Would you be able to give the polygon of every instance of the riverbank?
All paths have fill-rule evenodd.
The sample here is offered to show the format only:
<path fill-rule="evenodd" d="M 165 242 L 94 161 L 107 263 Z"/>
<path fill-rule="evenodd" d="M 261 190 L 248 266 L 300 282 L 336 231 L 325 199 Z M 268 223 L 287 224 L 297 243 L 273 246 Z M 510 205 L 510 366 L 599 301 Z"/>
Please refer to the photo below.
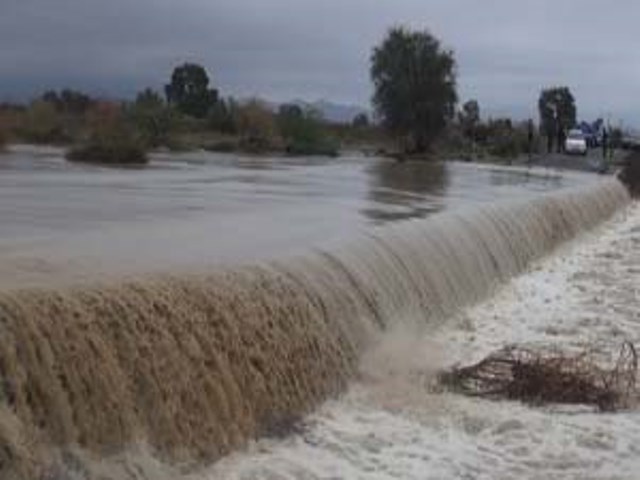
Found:
<path fill-rule="evenodd" d="M 628 188 L 633 196 L 637 198 L 640 197 L 640 152 L 635 151 L 627 156 L 623 164 L 621 172 L 619 174 L 620 179 Z"/>

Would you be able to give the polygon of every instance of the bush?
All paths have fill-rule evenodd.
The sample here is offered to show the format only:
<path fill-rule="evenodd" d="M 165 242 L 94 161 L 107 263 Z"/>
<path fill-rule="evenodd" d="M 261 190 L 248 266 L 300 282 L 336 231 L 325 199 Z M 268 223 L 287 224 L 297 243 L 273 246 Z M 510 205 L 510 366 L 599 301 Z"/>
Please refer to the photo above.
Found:
<path fill-rule="evenodd" d="M 319 114 L 311 110 L 303 111 L 298 105 L 282 105 L 278 113 L 278 125 L 281 135 L 285 142 L 285 149 L 288 154 L 295 155 L 316 155 L 337 156 L 339 148 L 338 142 L 333 138 L 327 134 Z"/>
<path fill-rule="evenodd" d="M 234 106 L 232 112 L 233 119 L 241 139 L 239 144 L 241 148 L 251 152 L 258 153 L 274 149 L 277 143 L 277 130 L 273 112 L 269 108 L 266 104 L 256 99 L 254 99 L 244 104 Z"/>
<path fill-rule="evenodd" d="M 238 149 L 244 152 L 255 154 L 263 153 L 275 150 L 275 148 L 273 140 L 265 137 L 255 136 L 248 136 L 241 139 L 238 143 Z"/>
<path fill-rule="evenodd" d="M 39 100 L 32 103 L 27 110 L 25 114 L 21 125 L 19 129 L 20 136 L 27 142 L 39 144 L 57 144 L 69 142 L 69 137 L 64 130 L 62 118 L 52 103 L 43 100 Z"/>
<path fill-rule="evenodd" d="M 73 161 L 111 165 L 144 165 L 148 160 L 144 141 L 132 134 L 132 129 L 127 123 L 120 106 L 107 103 L 99 104 L 91 113 L 89 120 L 91 131 L 88 141 L 71 149 L 66 156 L 68 160 Z"/>
<path fill-rule="evenodd" d="M 221 153 L 230 153 L 235 152 L 239 149 L 239 145 L 237 141 L 229 140 L 223 140 L 215 142 L 208 143 L 203 146 L 204 150 L 212 152 Z"/>
<path fill-rule="evenodd" d="M 452 156 L 458 159 L 468 159 L 473 149 L 472 142 L 464 134 L 461 128 L 458 125 L 452 124 L 445 129 L 443 133 L 434 143 L 434 150 L 439 154 L 448 156 Z"/>
<path fill-rule="evenodd" d="M 487 136 L 488 150 L 491 155 L 504 158 L 513 158 L 528 151 L 528 143 L 526 131 L 522 128 L 514 127 L 512 121 L 508 119 L 502 119 L 490 120 L 487 126 Z"/>
<path fill-rule="evenodd" d="M 236 108 L 233 99 L 226 100 L 220 99 L 211 107 L 206 118 L 211 129 L 215 131 L 227 134 L 237 134 L 237 128 L 234 120 L 233 111 Z"/>
<path fill-rule="evenodd" d="M 87 144 L 72 148 L 67 154 L 67 159 L 71 161 L 111 165 L 145 165 L 148 161 L 145 149 L 138 145 L 131 143 L 120 143 L 122 144 L 91 142 Z"/>
<path fill-rule="evenodd" d="M 511 134 L 503 134 L 493 139 L 493 140 L 489 148 L 489 153 L 494 156 L 504 158 L 513 158 L 518 156 L 521 151 L 517 141 L 513 137 Z"/>
<path fill-rule="evenodd" d="M 156 148 L 162 146 L 168 146 L 171 142 L 170 134 L 176 122 L 173 112 L 165 103 L 161 96 L 156 92 L 150 89 L 147 89 L 137 95 L 136 101 L 128 108 L 128 116 L 138 132 L 140 136 L 141 141 L 150 148 Z"/>
<path fill-rule="evenodd" d="M 286 153 L 295 156 L 313 156 L 317 155 L 322 156 L 328 156 L 335 157 L 339 155 L 339 147 L 336 141 L 327 138 L 319 140 L 315 139 L 310 141 L 303 139 L 295 139 L 289 142 L 286 147 Z"/>

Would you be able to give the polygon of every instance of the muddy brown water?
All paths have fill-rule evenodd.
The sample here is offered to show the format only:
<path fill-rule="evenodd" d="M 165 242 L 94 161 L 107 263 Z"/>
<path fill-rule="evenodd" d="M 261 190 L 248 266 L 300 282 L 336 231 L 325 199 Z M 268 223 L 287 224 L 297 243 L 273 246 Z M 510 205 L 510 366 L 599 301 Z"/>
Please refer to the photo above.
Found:
<path fill-rule="evenodd" d="M 1 221 L 0 364 L 0 469 L 1 478 L 39 478 L 53 471 L 90 477 L 95 462 L 69 454 L 77 449 L 94 459 L 116 455 L 135 445 L 147 445 L 154 457 L 172 465 L 215 461 L 275 424 L 306 414 L 324 400 L 342 391 L 372 339 L 397 326 L 425 328 L 443 321 L 456 310 L 481 299 L 556 246 L 606 219 L 629 200 L 623 185 L 612 179 L 450 164 L 400 164 L 356 157 L 333 160 L 254 159 L 200 154 L 155 156 L 149 169 L 127 171 L 67 165 L 56 150 L 19 149 L 0 160 Z M 152 477 L 130 469 L 131 479 Z"/>

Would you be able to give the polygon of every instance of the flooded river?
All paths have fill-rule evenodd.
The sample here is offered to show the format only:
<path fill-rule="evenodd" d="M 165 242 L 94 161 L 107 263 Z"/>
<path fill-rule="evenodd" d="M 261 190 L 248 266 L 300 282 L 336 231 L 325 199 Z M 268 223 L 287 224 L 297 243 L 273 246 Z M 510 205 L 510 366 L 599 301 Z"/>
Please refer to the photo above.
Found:
<path fill-rule="evenodd" d="M 402 220 L 423 218 L 436 212 L 484 202 L 521 198 L 594 181 L 594 176 L 574 173 L 561 175 L 555 170 L 527 171 L 457 163 L 399 163 L 389 160 L 349 156 L 337 159 L 313 159 L 261 158 L 199 153 L 153 155 L 149 167 L 142 169 L 115 169 L 66 163 L 61 149 L 18 146 L 0 158 L 0 286 L 32 285 L 50 281 L 82 281 L 92 276 L 209 267 L 213 264 L 247 262 L 307 251 L 315 247 L 348 240 L 364 230 Z"/>
<path fill-rule="evenodd" d="M 612 351 L 623 341 L 639 342 L 640 211 L 616 178 L 551 170 L 514 169 L 459 163 L 405 163 L 355 156 L 332 159 L 255 158 L 199 153 L 154 155 L 147 169 L 115 169 L 67 164 L 59 149 L 18 147 L 0 158 L 0 478 L 93 480 L 496 479 L 634 479 L 638 468 L 640 422 L 634 410 L 600 415 L 587 408 L 532 408 L 519 404 L 466 398 L 432 389 L 435 371 L 475 360 L 510 343 Z"/>

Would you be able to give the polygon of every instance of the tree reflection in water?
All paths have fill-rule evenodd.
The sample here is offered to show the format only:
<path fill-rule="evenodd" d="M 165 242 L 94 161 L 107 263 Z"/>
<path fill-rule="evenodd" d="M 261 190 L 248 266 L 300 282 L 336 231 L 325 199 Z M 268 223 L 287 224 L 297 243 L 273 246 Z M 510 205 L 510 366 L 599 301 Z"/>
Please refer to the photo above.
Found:
<path fill-rule="evenodd" d="M 449 174 L 447 165 L 443 162 L 419 161 L 403 161 L 385 160 L 374 163 L 368 168 L 369 182 L 368 199 L 371 204 L 360 212 L 374 223 L 380 225 L 390 222 L 416 218 L 422 218 L 439 211 L 443 208 L 443 202 L 449 183 Z"/>

